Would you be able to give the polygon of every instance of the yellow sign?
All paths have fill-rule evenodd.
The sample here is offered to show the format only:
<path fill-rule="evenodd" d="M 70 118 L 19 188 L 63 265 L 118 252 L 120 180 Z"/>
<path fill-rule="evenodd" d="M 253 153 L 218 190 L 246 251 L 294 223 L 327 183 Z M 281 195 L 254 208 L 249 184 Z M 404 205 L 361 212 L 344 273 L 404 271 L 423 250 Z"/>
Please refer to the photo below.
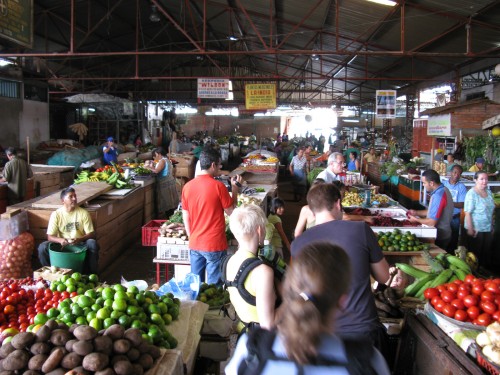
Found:
<path fill-rule="evenodd" d="M 32 48 L 33 42 L 33 0 L 0 0 L 0 39 L 4 38 L 26 47 Z"/>
<path fill-rule="evenodd" d="M 272 109 L 276 108 L 276 84 L 245 84 L 245 99 L 246 109 L 249 110 Z"/>

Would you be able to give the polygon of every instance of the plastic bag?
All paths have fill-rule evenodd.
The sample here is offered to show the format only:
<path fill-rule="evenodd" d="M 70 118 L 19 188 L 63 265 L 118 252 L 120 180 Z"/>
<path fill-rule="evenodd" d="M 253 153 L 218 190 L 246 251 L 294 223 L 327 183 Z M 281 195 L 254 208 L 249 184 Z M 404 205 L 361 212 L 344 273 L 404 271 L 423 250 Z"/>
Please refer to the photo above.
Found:
<path fill-rule="evenodd" d="M 188 273 L 183 280 L 176 280 L 175 277 L 160 287 L 156 292 L 160 297 L 168 293 L 172 293 L 175 297 L 181 300 L 196 300 L 199 293 L 200 285 L 200 278 L 198 274 Z"/>

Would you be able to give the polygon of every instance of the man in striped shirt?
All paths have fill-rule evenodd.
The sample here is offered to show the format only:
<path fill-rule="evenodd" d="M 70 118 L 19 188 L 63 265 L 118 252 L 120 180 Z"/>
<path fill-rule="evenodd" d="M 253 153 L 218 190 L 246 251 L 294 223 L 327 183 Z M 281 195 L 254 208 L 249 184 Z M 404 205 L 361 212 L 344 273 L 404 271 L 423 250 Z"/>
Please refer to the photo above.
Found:
<path fill-rule="evenodd" d="M 437 234 L 435 244 L 442 249 L 446 249 L 451 239 L 452 233 L 450 224 L 453 216 L 454 204 L 450 191 L 441 183 L 439 174 L 435 170 L 429 169 L 422 174 L 422 183 L 424 187 L 431 195 L 428 208 L 423 210 L 409 210 L 410 215 L 409 220 L 416 223 L 432 226 L 437 228 Z"/>

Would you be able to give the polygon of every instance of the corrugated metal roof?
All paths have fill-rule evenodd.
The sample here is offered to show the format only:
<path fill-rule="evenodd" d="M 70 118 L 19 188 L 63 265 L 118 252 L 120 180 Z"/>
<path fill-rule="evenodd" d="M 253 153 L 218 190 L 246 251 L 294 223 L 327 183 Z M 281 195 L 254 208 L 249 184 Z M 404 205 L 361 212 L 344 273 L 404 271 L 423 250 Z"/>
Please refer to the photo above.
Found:
<path fill-rule="evenodd" d="M 0 40 L 3 56 L 25 56 L 25 69 L 32 68 L 34 77 L 44 80 L 59 78 L 73 80 L 76 91 L 102 90 L 117 95 L 128 95 L 130 91 L 143 98 L 162 96 L 196 102 L 196 78 L 206 76 L 232 78 L 237 101 L 242 102 L 245 82 L 277 82 L 280 102 L 339 102 L 359 104 L 373 101 L 375 89 L 383 88 L 412 93 L 421 85 L 434 86 L 442 82 L 443 76 L 457 78 L 473 69 L 491 68 L 492 60 L 500 62 L 500 3 L 496 0 L 407 0 L 391 8 L 364 0 L 132 0 L 101 1 L 97 0 L 36 0 L 34 14 L 35 43 L 32 49 L 19 51 L 19 46 Z M 160 22 L 150 22 L 151 5 L 157 6 Z M 74 4 L 74 24 L 71 25 L 71 4 Z M 229 41 L 229 35 L 237 36 L 238 41 Z M 315 61 L 313 54 L 321 58 Z M 47 64 L 39 64 L 41 58 Z"/>

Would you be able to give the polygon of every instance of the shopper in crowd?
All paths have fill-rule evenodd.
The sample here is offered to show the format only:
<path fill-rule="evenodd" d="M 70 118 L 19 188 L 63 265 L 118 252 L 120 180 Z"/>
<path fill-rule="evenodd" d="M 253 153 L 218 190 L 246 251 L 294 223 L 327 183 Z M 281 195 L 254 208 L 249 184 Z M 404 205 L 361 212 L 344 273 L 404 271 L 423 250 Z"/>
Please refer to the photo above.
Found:
<path fill-rule="evenodd" d="M 307 196 L 307 201 L 311 210 L 315 214 L 316 225 L 306 231 L 292 242 L 291 246 L 292 258 L 292 265 L 299 262 L 301 252 L 313 241 L 327 241 L 346 250 L 352 265 L 353 277 L 350 283 L 350 288 L 343 308 L 338 311 L 336 317 L 336 333 L 343 337 L 351 337 L 370 340 L 379 348 L 383 346 L 385 333 L 377 314 L 374 297 L 370 285 L 370 277 L 381 283 L 387 282 L 389 278 L 389 267 L 378 244 L 376 236 L 372 230 L 364 221 L 342 221 L 341 194 L 338 188 L 334 184 L 324 183 L 311 188 Z M 320 256 L 319 261 L 324 261 Z"/>
<path fill-rule="evenodd" d="M 341 335 L 337 335 L 337 315 L 342 312 L 349 289 L 353 289 L 350 281 L 355 270 L 351 270 L 349 258 L 342 248 L 327 242 L 314 242 L 306 245 L 288 271 L 283 286 L 283 301 L 278 311 L 275 331 L 271 332 L 260 329 L 253 330 L 240 338 L 232 358 L 225 370 L 227 374 L 247 374 L 251 373 L 272 374 L 352 374 L 371 374 L 388 375 L 390 371 L 381 353 L 367 341 L 343 341 Z"/>
<path fill-rule="evenodd" d="M 327 167 L 323 171 L 318 174 L 317 178 L 322 179 L 327 183 L 330 183 L 336 180 L 339 180 L 339 176 L 343 171 L 344 163 L 344 159 L 342 154 L 338 152 L 333 152 L 328 158 L 328 162 Z"/>
<path fill-rule="evenodd" d="M 318 145 L 317 150 L 319 154 L 323 153 L 326 140 L 324 135 L 322 134 L 321 134 L 318 140 Z"/>
<path fill-rule="evenodd" d="M 290 173 L 293 178 L 293 182 L 294 198 L 295 201 L 300 201 L 305 194 L 306 193 L 307 185 L 308 161 L 304 153 L 304 147 L 299 147 L 297 153 L 292 159 L 289 165 L 289 169 Z"/>
<path fill-rule="evenodd" d="M 231 179 L 232 197 L 228 192 L 226 186 L 221 182 L 214 179 L 218 175 L 222 165 L 220 152 L 213 148 L 205 148 L 200 155 L 200 162 L 201 172 L 197 177 L 186 184 L 182 191 L 182 206 L 183 220 L 189 239 L 191 269 L 192 273 L 198 274 L 201 281 L 205 281 L 205 269 L 207 273 L 207 283 L 221 284 L 221 277 L 220 264 L 227 251 L 227 242 L 225 232 L 225 224 L 224 211 L 230 214 L 237 203 L 238 195 L 238 187 L 242 181 L 241 176 L 237 175 Z"/>
<path fill-rule="evenodd" d="M 348 164 L 347 169 L 349 171 L 359 171 L 360 169 L 360 164 L 358 158 L 357 160 L 358 155 L 356 151 L 352 151 L 351 153 L 350 151 L 349 158 L 350 160 Z"/>
<path fill-rule="evenodd" d="M 176 153 L 176 154 L 180 152 L 180 143 L 178 139 L 177 138 L 177 132 L 173 131 L 175 132 L 172 132 L 172 138 L 169 145 L 169 153 Z"/>
<path fill-rule="evenodd" d="M 423 224 L 437 228 L 437 236 L 435 242 L 437 246 L 443 249 L 447 249 L 452 237 L 452 233 L 450 224 L 453 216 L 454 204 L 450 191 L 441 183 L 439 174 L 434 169 L 429 169 L 423 172 L 421 182 L 423 186 L 431 195 L 428 208 L 423 210 L 409 210 L 409 221 L 416 223 Z"/>
<path fill-rule="evenodd" d="M 272 201 L 271 206 L 270 213 L 268 217 L 268 224 L 270 224 L 266 226 L 266 238 L 274 248 L 287 262 L 290 258 L 290 242 L 287 237 L 284 231 L 281 218 L 285 211 L 285 203 L 281 198 L 275 197 Z"/>
<path fill-rule="evenodd" d="M 444 162 L 444 150 L 440 149 L 437 149 L 435 154 L 434 157 L 434 161 Z"/>
<path fill-rule="evenodd" d="M 314 214 L 308 205 L 304 205 L 301 209 L 297 223 L 294 232 L 294 238 L 296 238 L 302 234 L 306 230 L 314 226 L 315 224 L 315 218 Z M 312 187 L 325 182 L 324 180 L 318 178 L 313 181 Z"/>
<path fill-rule="evenodd" d="M 451 239 L 446 250 L 448 253 L 453 254 L 458 245 L 460 229 L 460 216 L 461 210 L 464 206 L 464 202 L 467 190 L 465 186 L 460 180 L 463 170 L 461 166 L 457 164 L 454 164 L 451 170 L 451 174 L 448 180 L 443 180 L 443 185 L 450 191 L 453 201 L 454 207 L 452 219 L 450 224 L 451 228 Z"/>
<path fill-rule="evenodd" d="M 104 160 L 107 164 L 111 164 L 112 162 L 116 163 L 117 161 L 118 151 L 116 146 L 114 143 L 114 138 L 112 137 L 108 137 L 106 143 L 103 147 L 103 154 Z"/>
<path fill-rule="evenodd" d="M 63 246 L 81 244 L 86 246 L 86 255 L 83 269 L 83 273 L 88 274 L 98 274 L 98 269 L 99 247 L 95 237 L 94 229 L 91 217 L 88 211 L 77 205 L 77 196 L 74 188 L 69 187 L 61 191 L 60 198 L 62 202 L 62 206 L 52 213 L 50 217 L 47 229 L 47 235 L 48 241 L 42 242 L 38 248 L 38 254 L 39 260 L 42 266 L 50 266 L 49 247 L 50 243 L 57 243 Z"/>
<path fill-rule="evenodd" d="M 447 164 L 446 170 L 448 173 L 452 171 L 452 168 L 458 163 L 455 163 L 455 158 L 453 154 L 451 153 L 450 152 L 447 156 L 446 162 Z"/>
<path fill-rule="evenodd" d="M 467 192 L 464 203 L 465 219 L 465 227 L 467 234 L 467 249 L 474 252 L 478 258 L 479 264 L 484 267 L 490 266 L 493 259 L 491 251 L 493 240 L 493 232 L 494 228 L 493 219 L 493 214 L 495 206 L 492 194 L 488 187 L 488 176 L 486 172 L 480 171 L 474 175 L 475 186 Z"/>
<path fill-rule="evenodd" d="M 158 214 L 161 216 L 165 215 L 166 219 L 170 216 L 178 206 L 179 202 L 179 198 L 176 186 L 176 182 L 174 174 L 173 166 L 162 147 L 158 147 L 152 151 L 154 161 L 151 163 L 145 164 L 145 168 L 150 170 L 157 175 L 156 190 L 156 206 Z"/>
<path fill-rule="evenodd" d="M 263 244 L 266 233 L 266 217 L 262 209 L 256 205 L 244 205 L 235 209 L 231 215 L 229 223 L 231 231 L 238 242 L 238 251 L 228 260 L 224 277 L 227 282 L 236 282 L 235 278 L 240 270 L 245 262 L 245 267 L 253 267 L 248 273 L 245 280 L 241 280 L 245 290 L 252 298 L 246 298 L 235 285 L 227 288 L 233 306 L 241 321 L 248 327 L 257 324 L 266 329 L 271 329 L 274 324 L 276 294 L 274 282 L 274 271 L 270 265 L 260 262 L 257 256 L 259 245 Z"/>
<path fill-rule="evenodd" d="M 9 206 L 24 201 L 26 194 L 27 179 L 33 176 L 32 170 L 27 162 L 17 156 L 17 149 L 10 147 L 5 150 L 5 153 L 9 161 L 5 164 L 0 182 L 7 182 L 8 189 L 7 194 L 7 202 Z"/>
<path fill-rule="evenodd" d="M 485 159 L 481 157 L 477 158 L 476 157 L 475 164 L 469 168 L 469 172 L 475 172 L 482 171 L 484 167 L 485 161 Z"/>
<path fill-rule="evenodd" d="M 142 142 L 141 136 L 140 134 L 136 136 L 133 143 L 136 148 L 140 148 L 141 147 L 143 143 Z"/>
<path fill-rule="evenodd" d="M 378 161 L 378 159 L 374 147 L 370 147 L 369 152 L 365 154 L 363 158 L 366 163 L 369 163 Z"/>

